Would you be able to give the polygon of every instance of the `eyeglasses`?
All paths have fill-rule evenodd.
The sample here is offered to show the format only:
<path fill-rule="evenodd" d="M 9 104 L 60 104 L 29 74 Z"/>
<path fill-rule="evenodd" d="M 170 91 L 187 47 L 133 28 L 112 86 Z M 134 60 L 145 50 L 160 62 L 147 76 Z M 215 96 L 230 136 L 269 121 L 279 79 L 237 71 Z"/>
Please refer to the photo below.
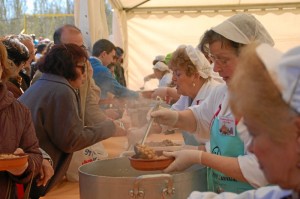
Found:
<path fill-rule="evenodd" d="M 231 58 L 218 57 L 213 55 L 209 53 L 208 56 L 213 63 L 217 63 L 221 65 L 226 65 L 230 59 Z"/>
<path fill-rule="evenodd" d="M 81 62 L 77 63 L 76 67 L 80 68 L 83 75 L 85 73 L 87 65 L 86 66 L 86 62 Z"/>

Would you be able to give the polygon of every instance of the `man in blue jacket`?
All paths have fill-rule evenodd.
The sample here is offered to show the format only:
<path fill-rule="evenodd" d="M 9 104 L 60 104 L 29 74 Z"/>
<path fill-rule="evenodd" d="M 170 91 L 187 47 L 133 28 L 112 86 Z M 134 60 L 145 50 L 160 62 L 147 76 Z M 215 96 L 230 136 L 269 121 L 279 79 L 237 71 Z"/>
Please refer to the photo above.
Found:
<path fill-rule="evenodd" d="M 113 62 L 114 58 L 116 55 L 116 48 L 113 43 L 108 40 L 104 39 L 99 39 L 93 46 L 92 53 L 92 57 L 88 58 L 93 68 L 94 74 L 93 72 L 93 77 L 95 81 L 97 86 L 101 87 L 101 94 L 100 98 L 103 99 L 107 98 L 107 93 L 109 92 L 116 96 L 118 98 L 137 98 L 140 96 L 137 92 L 130 90 L 123 86 L 114 78 L 109 70 L 106 66 Z"/>

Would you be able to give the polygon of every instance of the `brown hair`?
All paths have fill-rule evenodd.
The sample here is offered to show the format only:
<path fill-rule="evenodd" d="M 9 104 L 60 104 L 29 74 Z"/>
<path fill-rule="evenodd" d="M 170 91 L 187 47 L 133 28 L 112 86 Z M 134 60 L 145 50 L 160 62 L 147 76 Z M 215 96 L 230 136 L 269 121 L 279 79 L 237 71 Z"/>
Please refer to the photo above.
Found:
<path fill-rule="evenodd" d="M 222 47 L 226 47 L 224 46 L 230 47 L 235 50 L 236 54 L 238 55 L 240 51 L 240 50 L 244 45 L 230 40 L 221 35 L 222 34 L 217 33 L 211 29 L 206 31 L 200 40 L 200 41 L 198 45 L 198 49 L 205 54 L 209 54 L 209 44 L 211 44 L 217 41 L 220 41 L 222 45 Z"/>
<path fill-rule="evenodd" d="M 18 67 L 20 67 L 21 64 L 26 62 L 29 58 L 29 52 L 26 46 L 20 41 L 16 35 L 9 35 L 2 39 L 2 42 L 6 48 L 7 54 L 9 59 Z"/>
<path fill-rule="evenodd" d="M 175 51 L 173 52 L 172 57 L 168 65 L 170 69 L 174 71 L 174 70 L 183 69 L 185 72 L 187 76 L 191 76 L 196 73 L 198 73 L 198 72 L 195 65 L 192 62 L 186 52 L 185 47 L 180 47 Z"/>
<path fill-rule="evenodd" d="M 284 137 L 286 137 L 285 133 L 284 133 L 291 121 L 291 117 L 295 117 L 295 112 L 291 110 L 288 104 L 283 100 L 278 87 L 277 87 L 262 61 L 257 57 L 256 49 L 258 44 L 254 43 L 248 45 L 242 49 L 239 57 L 239 61 L 232 79 L 228 84 L 230 95 L 229 103 L 232 110 L 236 117 L 244 117 L 248 120 L 255 120 L 260 128 L 266 129 L 266 132 L 271 132 L 270 136 L 272 140 L 282 141 Z"/>
<path fill-rule="evenodd" d="M 78 76 L 76 72 L 76 65 L 80 62 L 85 62 L 88 58 L 86 51 L 84 50 L 80 47 L 74 44 L 55 44 L 51 49 L 45 56 L 41 57 L 37 64 L 38 67 L 41 72 L 53 74 L 65 77 L 67 79 L 71 80 L 75 80 Z"/>
<path fill-rule="evenodd" d="M 100 56 L 101 53 L 105 51 L 108 53 L 109 53 L 116 49 L 115 45 L 113 43 L 106 39 L 101 39 L 97 41 L 96 41 L 93 46 L 92 53 L 92 55 L 96 57 Z"/>

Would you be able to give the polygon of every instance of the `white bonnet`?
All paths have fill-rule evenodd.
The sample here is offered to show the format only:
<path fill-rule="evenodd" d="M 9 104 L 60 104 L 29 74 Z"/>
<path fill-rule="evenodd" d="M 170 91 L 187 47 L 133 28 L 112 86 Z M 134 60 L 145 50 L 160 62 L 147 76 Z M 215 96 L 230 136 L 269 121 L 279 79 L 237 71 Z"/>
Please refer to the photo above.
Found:
<path fill-rule="evenodd" d="M 153 69 L 157 69 L 161 71 L 165 71 L 169 70 L 168 66 L 164 63 L 160 61 L 158 62 L 154 65 Z"/>
<path fill-rule="evenodd" d="M 283 98 L 293 108 L 298 112 L 300 112 L 300 46 L 292 49 L 283 54 L 277 50 L 266 44 L 261 44 L 256 50 L 258 55 L 267 68 L 274 80 L 276 84 L 278 84 L 279 88 L 282 92 Z"/>
<path fill-rule="evenodd" d="M 194 46 L 188 45 L 185 49 L 188 56 L 192 62 L 196 67 L 197 71 L 199 72 L 200 76 L 206 79 L 207 78 L 211 76 L 212 68 L 212 67 L 206 58 L 203 54 L 203 53 L 198 50 L 199 49 L 192 47 Z"/>
<path fill-rule="evenodd" d="M 164 61 L 165 60 L 165 56 L 163 55 L 157 55 L 154 60 L 159 61 Z"/>
<path fill-rule="evenodd" d="M 244 13 L 240 13 L 231 17 L 224 21 L 220 24 L 211 29 L 226 38 L 232 41 L 243 44 L 248 44 L 252 42 L 254 40 L 258 41 L 262 43 L 266 43 L 273 46 L 274 42 L 272 38 L 264 27 L 253 15 Z"/>

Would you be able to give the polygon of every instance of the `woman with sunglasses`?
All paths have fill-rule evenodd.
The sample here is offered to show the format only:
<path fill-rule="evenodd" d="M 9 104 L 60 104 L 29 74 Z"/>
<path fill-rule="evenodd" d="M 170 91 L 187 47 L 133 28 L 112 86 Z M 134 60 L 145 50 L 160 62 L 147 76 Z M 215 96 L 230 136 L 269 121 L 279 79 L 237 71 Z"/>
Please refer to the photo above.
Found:
<path fill-rule="evenodd" d="M 77 151 L 112 136 L 116 136 L 116 126 L 112 120 L 106 120 L 93 126 L 84 126 L 82 118 L 82 111 L 80 105 L 80 97 L 79 88 L 86 79 L 86 62 L 88 58 L 86 51 L 74 44 L 59 44 L 53 46 L 51 50 L 37 62 L 39 70 L 44 74 L 18 99 L 23 103 L 31 110 L 33 119 L 40 145 L 51 157 L 53 161 L 54 175 L 45 187 L 41 187 L 33 186 L 31 193 L 38 195 L 43 195 L 49 191 L 49 189 L 62 180 L 67 170 L 71 160 L 73 152 Z"/>
<path fill-rule="evenodd" d="M 192 132 L 197 132 L 201 137 L 210 139 L 210 145 L 206 147 L 206 151 L 194 150 L 184 150 L 165 154 L 176 158 L 174 162 L 164 171 L 169 172 L 177 170 L 183 170 L 194 164 L 202 164 L 208 167 L 208 187 L 209 191 L 218 192 L 228 191 L 238 193 L 258 187 L 266 185 L 267 181 L 259 167 L 256 157 L 247 151 L 247 147 L 250 142 L 250 137 L 244 124 L 233 116 L 228 104 L 228 98 L 227 85 L 230 81 L 233 75 L 239 59 L 239 54 L 242 47 L 248 44 L 253 40 L 257 40 L 261 42 L 265 42 L 273 45 L 273 40 L 267 31 L 259 21 L 253 15 L 241 13 L 233 16 L 209 30 L 205 33 L 200 43 L 200 46 L 208 46 L 210 58 L 214 65 L 213 70 L 218 73 L 226 83 L 226 85 L 219 86 L 212 90 L 206 100 L 199 105 L 191 107 L 187 110 L 181 111 L 159 110 L 151 114 L 158 122 L 165 125 L 172 126 Z"/>

